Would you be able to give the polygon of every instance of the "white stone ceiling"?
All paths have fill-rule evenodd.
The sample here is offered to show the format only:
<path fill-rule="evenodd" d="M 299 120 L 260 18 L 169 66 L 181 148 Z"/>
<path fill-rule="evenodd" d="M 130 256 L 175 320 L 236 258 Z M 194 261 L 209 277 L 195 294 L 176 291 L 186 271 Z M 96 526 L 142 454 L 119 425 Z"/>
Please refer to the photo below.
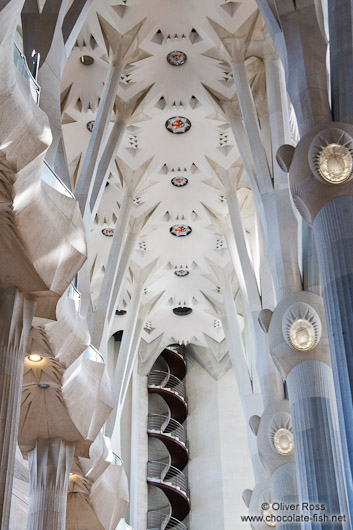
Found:
<path fill-rule="evenodd" d="M 110 0 L 95 0 L 79 39 L 69 58 L 62 82 L 64 139 L 73 187 L 81 167 L 90 137 L 86 124 L 94 119 L 108 66 L 108 53 L 98 20 L 98 14 L 123 33 L 145 18 L 138 47 L 147 52 L 146 58 L 124 69 L 118 94 L 125 101 L 153 83 L 143 106 L 143 110 L 127 129 L 117 156 L 132 168 L 137 168 L 153 157 L 136 195 L 133 213 L 136 217 L 155 206 L 154 212 L 138 238 L 133 260 L 143 265 L 159 257 L 157 270 L 146 283 L 147 297 L 152 294 L 163 293 L 147 320 L 143 335 L 144 344 L 150 343 L 162 334 L 162 345 L 174 341 L 191 343 L 197 347 L 208 347 L 208 337 L 221 344 L 225 337 L 218 316 L 201 293 L 220 299 L 216 279 L 211 276 L 208 259 L 223 267 L 230 259 L 224 236 L 212 223 L 205 206 L 212 211 L 227 216 L 227 205 L 219 182 L 204 155 L 227 168 L 240 158 L 230 127 L 221 115 L 216 113 L 202 83 L 230 97 L 235 93 L 229 65 L 202 55 L 219 43 L 207 16 L 233 32 L 257 9 L 255 0 L 221 2 L 212 0 L 128 0 L 121 2 Z M 93 304 L 97 299 L 112 239 L 101 234 L 102 228 L 114 228 L 122 192 L 118 172 L 113 170 L 101 201 L 89 241 L 89 260 L 92 277 L 91 287 Z M 252 196 L 244 171 L 238 193 L 249 253 L 256 269 L 258 260 L 258 248 L 255 213 Z M 175 115 L 186 116 L 192 123 L 191 129 L 183 135 L 169 134 L 164 125 L 167 119 Z M 177 222 L 192 226 L 192 234 L 183 238 L 172 237 L 168 229 Z M 177 67 L 167 64 L 167 54 L 176 49 L 187 54 L 186 64 Z M 128 307 L 131 290 L 127 275 L 124 290 L 118 305 L 120 309 Z M 172 308 L 179 305 L 192 307 L 192 315 L 180 317 L 173 314 Z M 172 176 L 187 176 L 188 185 L 178 188 L 170 183 Z M 84 54 L 92 56 L 95 62 L 90 66 L 81 65 L 79 58 Z M 116 316 L 112 332 L 122 329 L 125 317 Z M 242 317 L 242 304 L 239 293 L 236 299 L 240 325 L 244 325 Z M 177 277 L 174 273 L 175 268 L 188 268 L 189 276 Z M 224 356 L 222 348 L 214 356 Z"/>

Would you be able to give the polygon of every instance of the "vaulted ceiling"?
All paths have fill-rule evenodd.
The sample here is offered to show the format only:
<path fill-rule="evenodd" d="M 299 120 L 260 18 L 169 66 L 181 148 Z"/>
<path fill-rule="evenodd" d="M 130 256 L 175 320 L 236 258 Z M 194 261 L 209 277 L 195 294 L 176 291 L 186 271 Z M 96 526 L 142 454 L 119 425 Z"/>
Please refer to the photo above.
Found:
<path fill-rule="evenodd" d="M 97 300 L 107 261 L 112 238 L 103 234 L 102 229 L 120 229 L 116 225 L 123 188 L 122 173 L 126 166 L 138 170 L 144 163 L 146 167 L 134 198 L 133 215 L 137 220 L 148 211 L 149 215 L 138 237 L 131 260 L 143 267 L 157 258 L 157 265 L 145 284 L 144 302 L 162 294 L 147 315 L 142 337 L 141 353 L 159 337 L 162 345 L 174 342 L 189 344 L 200 354 L 207 348 L 212 352 L 212 364 L 224 363 L 227 350 L 222 326 L 215 301 L 221 303 L 217 271 L 223 270 L 230 275 L 241 327 L 244 327 L 243 306 L 237 278 L 234 274 L 223 228 L 229 225 L 228 208 L 221 182 L 217 176 L 217 168 L 234 166 L 234 188 L 237 192 L 248 251 L 255 273 L 259 278 L 260 256 L 259 228 L 252 194 L 230 126 L 204 85 L 230 99 L 235 91 L 230 65 L 221 58 L 226 57 L 210 19 L 234 33 L 250 19 L 247 61 L 248 75 L 254 90 L 261 96 L 261 85 L 264 81 L 262 62 L 256 55 L 256 28 L 262 27 L 254 0 L 220 2 L 212 0 L 129 0 L 118 2 L 111 0 L 95 1 L 65 68 L 62 84 L 63 132 L 71 182 L 74 189 L 81 169 L 108 69 L 111 27 L 123 34 L 144 20 L 138 39 L 137 62 L 130 62 L 122 72 L 118 93 L 120 99 L 127 100 L 151 86 L 144 100 L 128 125 L 97 212 L 89 239 L 89 260 L 93 306 Z M 192 127 L 184 134 L 173 134 L 164 126 L 170 117 L 188 118 Z M 128 271 L 117 309 L 128 309 L 131 293 L 131 275 Z M 167 61 L 168 53 L 178 50 L 187 56 L 185 63 L 175 67 Z M 176 237 L 169 231 L 173 225 L 188 225 L 193 231 L 185 237 Z M 174 315 L 173 307 L 188 306 L 194 311 L 185 316 Z M 125 316 L 115 316 L 112 332 L 123 328 Z M 93 64 L 85 65 L 79 59 L 84 55 L 93 57 Z M 116 106 L 111 117 L 111 128 L 118 112 Z"/>

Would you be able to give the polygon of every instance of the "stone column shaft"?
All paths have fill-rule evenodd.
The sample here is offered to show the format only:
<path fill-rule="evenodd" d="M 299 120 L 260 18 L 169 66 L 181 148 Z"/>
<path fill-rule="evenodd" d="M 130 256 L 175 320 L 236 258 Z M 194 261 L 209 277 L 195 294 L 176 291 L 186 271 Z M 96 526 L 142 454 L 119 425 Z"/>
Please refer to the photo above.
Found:
<path fill-rule="evenodd" d="M 22 298 L 15 287 L 0 290 L 0 525 L 1 529 L 8 529 L 9 525 L 11 502 L 18 428 L 24 360 L 28 335 L 32 321 L 35 307 L 35 302 Z"/>
<path fill-rule="evenodd" d="M 353 388 L 353 243 L 353 196 L 346 196 L 337 198 L 323 206 L 315 217 L 313 228 L 318 258 L 329 340 L 340 427 L 348 497 L 348 501 L 352 518 L 353 506 L 353 483 L 352 479 L 353 463 L 353 408 L 352 404 Z"/>
<path fill-rule="evenodd" d="M 331 94 L 334 120 L 353 124 L 353 104 L 351 94 L 349 88 L 353 83 L 353 56 L 352 39 L 353 9 L 352 0 L 329 0 L 328 5 L 330 44 L 331 82 Z"/>
<path fill-rule="evenodd" d="M 298 504 L 297 479 L 296 481 L 295 463 L 288 463 L 281 466 L 274 471 L 272 475 L 272 484 L 273 488 L 274 502 L 281 504 Z M 285 521 L 281 521 L 276 523 L 276 530 L 303 530 L 300 522 L 289 523 Z M 293 515 L 293 511 L 283 509 L 275 510 L 275 515 L 286 516 Z"/>
<path fill-rule="evenodd" d="M 121 266 L 121 259 L 123 252 L 123 244 L 129 222 L 133 201 L 132 195 L 124 194 L 121 204 L 107 264 L 94 316 L 92 343 L 95 347 L 99 348 L 101 339 L 103 332 L 106 315 L 111 302 L 115 281 Z"/>
<path fill-rule="evenodd" d="M 91 216 L 92 222 L 95 217 L 104 189 L 105 184 L 109 175 L 109 170 L 114 159 L 117 153 L 123 137 L 126 128 L 127 122 L 125 119 L 117 118 L 115 122 L 97 168 L 97 175 L 93 187 L 92 194 L 90 198 L 90 204 Z"/>
<path fill-rule="evenodd" d="M 30 492 L 28 512 L 27 530 L 65 530 L 66 516 L 66 508 L 68 489 L 69 477 L 74 455 L 74 445 L 66 443 L 58 438 L 49 440 L 43 439 L 37 439 L 35 448 L 28 453 L 29 466 L 30 470 Z"/>
<path fill-rule="evenodd" d="M 120 264 L 116 277 L 110 304 L 107 316 L 108 324 L 111 324 L 112 320 L 114 317 L 116 307 L 119 302 L 121 291 L 123 286 L 123 282 L 131 256 L 135 246 L 137 240 L 138 234 L 131 231 L 130 230 L 127 234 L 124 246 L 122 253 Z"/>
<path fill-rule="evenodd" d="M 95 123 L 87 150 L 79 178 L 76 188 L 75 195 L 79 203 L 82 215 L 84 215 L 86 208 L 89 204 L 98 165 L 99 157 L 102 150 L 102 146 L 106 135 L 121 74 L 121 67 L 117 65 L 112 61 L 110 64 L 101 99 Z"/>
<path fill-rule="evenodd" d="M 265 408 L 270 403 L 272 399 L 283 399 L 283 385 L 282 380 L 271 359 L 268 349 L 266 341 L 263 340 L 263 334 L 258 322 L 258 315 L 261 308 L 261 303 L 255 277 L 246 246 L 241 219 L 239 204 L 235 190 L 226 193 L 227 202 L 234 236 L 236 242 L 235 249 L 236 257 L 232 251 L 231 255 L 239 283 L 244 294 L 244 303 L 252 333 L 253 342 L 256 349 L 256 363 Z M 228 245 L 230 251 L 235 245 Z M 229 235 L 225 234 L 226 240 L 230 239 Z"/>
<path fill-rule="evenodd" d="M 232 70 L 242 115 L 246 132 L 252 151 L 254 165 L 259 186 L 262 192 L 272 192 L 272 184 L 265 150 L 262 141 L 255 104 L 249 83 L 245 66 L 243 62 L 232 64 Z"/>
<path fill-rule="evenodd" d="M 126 372 L 130 363 L 130 357 L 137 324 L 143 289 L 143 284 L 138 284 L 134 289 L 133 294 L 128 309 L 128 314 L 126 324 L 123 335 L 114 374 L 112 386 L 113 410 L 106 424 L 105 436 L 111 436 L 113 432 L 116 418 L 122 394 L 122 387 Z"/>
<path fill-rule="evenodd" d="M 346 523 L 325 524 L 321 527 L 330 530 L 349 529 L 348 512 L 346 500 L 341 447 L 332 373 L 331 367 L 321 361 L 309 360 L 298 364 L 292 369 L 287 377 L 287 383 L 292 417 L 299 499 L 301 503 L 309 502 L 315 504 L 324 504 L 326 508 L 324 512 L 327 516 L 336 515 L 346 515 Z M 304 529 L 322 528 L 316 523 L 309 522 L 304 524 Z"/>

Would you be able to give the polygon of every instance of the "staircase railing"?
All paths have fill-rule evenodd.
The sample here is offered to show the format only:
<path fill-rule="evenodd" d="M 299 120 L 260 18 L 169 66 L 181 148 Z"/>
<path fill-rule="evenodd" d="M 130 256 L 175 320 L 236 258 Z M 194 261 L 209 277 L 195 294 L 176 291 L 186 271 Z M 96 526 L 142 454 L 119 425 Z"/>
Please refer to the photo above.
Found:
<path fill-rule="evenodd" d="M 187 437 L 186 430 L 179 422 L 174 419 L 164 415 L 156 414 L 149 414 L 148 419 L 148 432 L 155 432 L 170 436 L 172 438 L 173 438 L 187 447 Z"/>
<path fill-rule="evenodd" d="M 149 373 L 148 380 L 148 387 L 157 387 L 169 390 L 180 396 L 186 402 L 185 384 L 175 376 L 166 372 L 158 370 L 155 370 Z"/>
<path fill-rule="evenodd" d="M 189 498 L 188 481 L 186 475 L 177 468 L 173 466 L 169 466 L 161 461 L 149 461 L 147 467 L 147 474 L 148 480 L 158 482 L 174 488 L 180 491 Z"/>
<path fill-rule="evenodd" d="M 147 525 L 147 530 L 167 530 L 171 529 L 178 530 L 188 530 L 186 526 L 175 518 L 167 514 L 152 510 L 148 512 Z"/>

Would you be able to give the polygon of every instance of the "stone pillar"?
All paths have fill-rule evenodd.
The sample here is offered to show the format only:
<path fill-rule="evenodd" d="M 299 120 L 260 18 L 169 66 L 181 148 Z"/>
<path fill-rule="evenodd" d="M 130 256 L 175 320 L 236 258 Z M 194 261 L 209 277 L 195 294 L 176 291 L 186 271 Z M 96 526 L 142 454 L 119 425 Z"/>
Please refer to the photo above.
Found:
<path fill-rule="evenodd" d="M 0 418 L 0 528 L 9 529 L 9 523 L 16 448 L 18 428 L 24 360 L 28 335 L 32 321 L 36 302 L 23 298 L 15 287 L 0 290 Z"/>
<path fill-rule="evenodd" d="M 348 512 L 345 491 L 344 475 L 342 467 L 342 456 L 333 382 L 332 371 L 328 365 L 320 361 L 304 361 L 293 368 L 287 378 L 287 383 L 291 409 L 296 456 L 299 497 L 301 503 L 309 501 L 315 503 L 324 504 L 326 508 L 323 513 L 329 516 L 333 514 L 344 515 L 346 523 L 326 524 L 322 526 L 326 529 L 332 528 L 337 529 L 349 528 Z M 306 524 L 304 528 L 320 528 L 316 525 Z"/>
<path fill-rule="evenodd" d="M 353 394 L 353 359 L 352 355 L 353 333 L 351 322 L 353 311 L 353 251 L 352 247 L 353 197 L 353 182 L 349 173 L 346 180 L 340 183 L 345 168 L 352 164 L 351 146 L 353 146 L 353 127 L 347 124 L 331 122 L 313 129 L 302 138 L 295 149 L 288 145 L 282 146 L 277 153 L 277 160 L 289 173 L 290 184 L 293 200 L 304 220 L 312 226 L 316 247 L 331 355 L 345 470 L 349 509 L 353 518 L 353 483 L 352 479 L 353 461 L 353 428 L 352 424 L 353 408 L 352 398 Z M 332 159 L 344 164 L 340 170 L 338 166 L 331 166 Z M 332 155 L 332 144 L 340 146 L 338 152 Z"/>
<path fill-rule="evenodd" d="M 332 365 L 334 373 L 338 412 L 342 431 L 342 438 L 344 453 L 349 453 L 346 462 L 346 477 L 350 500 L 353 504 L 353 482 L 352 478 L 353 466 L 353 425 L 352 421 L 353 407 L 353 332 L 351 321 L 353 314 L 353 235 L 351 230 L 353 219 L 353 196 L 340 197 L 326 204 L 318 213 L 313 224 L 313 230 L 316 244 L 325 309 L 332 357 Z"/>
<path fill-rule="evenodd" d="M 128 384 L 127 375 L 131 366 L 131 355 L 133 355 L 133 346 L 135 334 L 137 333 L 137 326 L 144 285 L 146 280 L 157 264 L 158 258 L 146 266 L 142 268 L 132 261 L 130 267 L 132 272 L 133 282 L 133 290 L 131 299 L 127 311 L 127 319 L 115 368 L 112 386 L 113 410 L 106 424 L 105 435 L 112 436 L 116 420 L 117 415 L 121 410 L 122 400 L 125 388 Z"/>
<path fill-rule="evenodd" d="M 28 453 L 28 457 L 30 472 L 30 492 L 28 514 L 27 530 L 65 530 L 67 496 L 68 492 L 69 475 L 73 460 L 75 447 L 74 444 L 67 443 L 59 438 L 49 440 L 43 439 L 37 439 L 34 449 Z"/>
<path fill-rule="evenodd" d="M 118 275 L 121 270 L 121 264 L 124 248 L 124 243 L 129 226 L 129 222 L 132 208 L 134 195 L 146 171 L 151 160 L 150 159 L 134 171 L 121 160 L 119 160 L 119 167 L 124 183 L 123 197 L 120 206 L 119 214 L 113 239 L 99 296 L 96 308 L 93 317 L 93 323 L 92 344 L 99 349 L 104 331 L 104 326 L 107 313 L 112 299 L 114 286 Z"/>
<path fill-rule="evenodd" d="M 279 303 L 271 318 L 269 310 L 265 310 L 260 316 L 264 330 L 268 330 L 270 347 L 273 359 L 287 385 L 292 419 L 299 499 L 300 503 L 325 504 L 325 509 L 321 512 L 329 517 L 333 515 L 345 515 L 346 522 L 332 524 L 315 522 L 306 522 L 303 528 L 348 529 L 348 514 L 338 421 L 325 320 L 325 315 L 321 297 L 317 294 L 302 291 L 288 296 Z M 307 324 L 312 331 L 311 340 L 309 333 L 306 337 L 308 341 L 299 349 L 294 341 L 293 329 L 300 320 L 301 331 Z M 307 511 L 303 509 L 303 514 L 311 516 L 320 510 Z M 280 437 L 277 442 L 281 451 L 281 442 Z M 283 432 L 284 436 L 290 437 L 289 433 Z"/>
<path fill-rule="evenodd" d="M 285 399 L 270 404 L 265 410 L 261 417 L 257 416 L 253 416 L 250 420 L 250 427 L 257 436 L 258 450 L 260 459 L 271 478 L 273 493 L 273 504 L 277 507 L 269 512 L 282 517 L 294 514 L 285 509 L 284 505 L 289 503 L 298 504 L 297 480 L 294 459 L 294 450 L 292 441 L 292 432 L 291 417 L 289 411 L 289 402 Z M 301 530 L 301 526 L 300 522 L 283 520 L 276 521 L 276 530 Z M 276 445 L 276 436 L 283 431 L 286 443 L 286 453 L 279 452 Z"/>
<path fill-rule="evenodd" d="M 284 508 L 277 509 L 278 504 L 281 506 L 292 504 L 298 504 L 297 477 L 294 463 L 287 463 L 277 468 L 272 475 L 273 495 L 276 509 L 272 512 L 274 516 L 287 517 L 294 516 L 300 513 Z M 276 523 L 276 530 L 301 530 L 302 527 L 300 522 L 288 522 L 288 518 L 285 522 L 281 520 Z"/>

